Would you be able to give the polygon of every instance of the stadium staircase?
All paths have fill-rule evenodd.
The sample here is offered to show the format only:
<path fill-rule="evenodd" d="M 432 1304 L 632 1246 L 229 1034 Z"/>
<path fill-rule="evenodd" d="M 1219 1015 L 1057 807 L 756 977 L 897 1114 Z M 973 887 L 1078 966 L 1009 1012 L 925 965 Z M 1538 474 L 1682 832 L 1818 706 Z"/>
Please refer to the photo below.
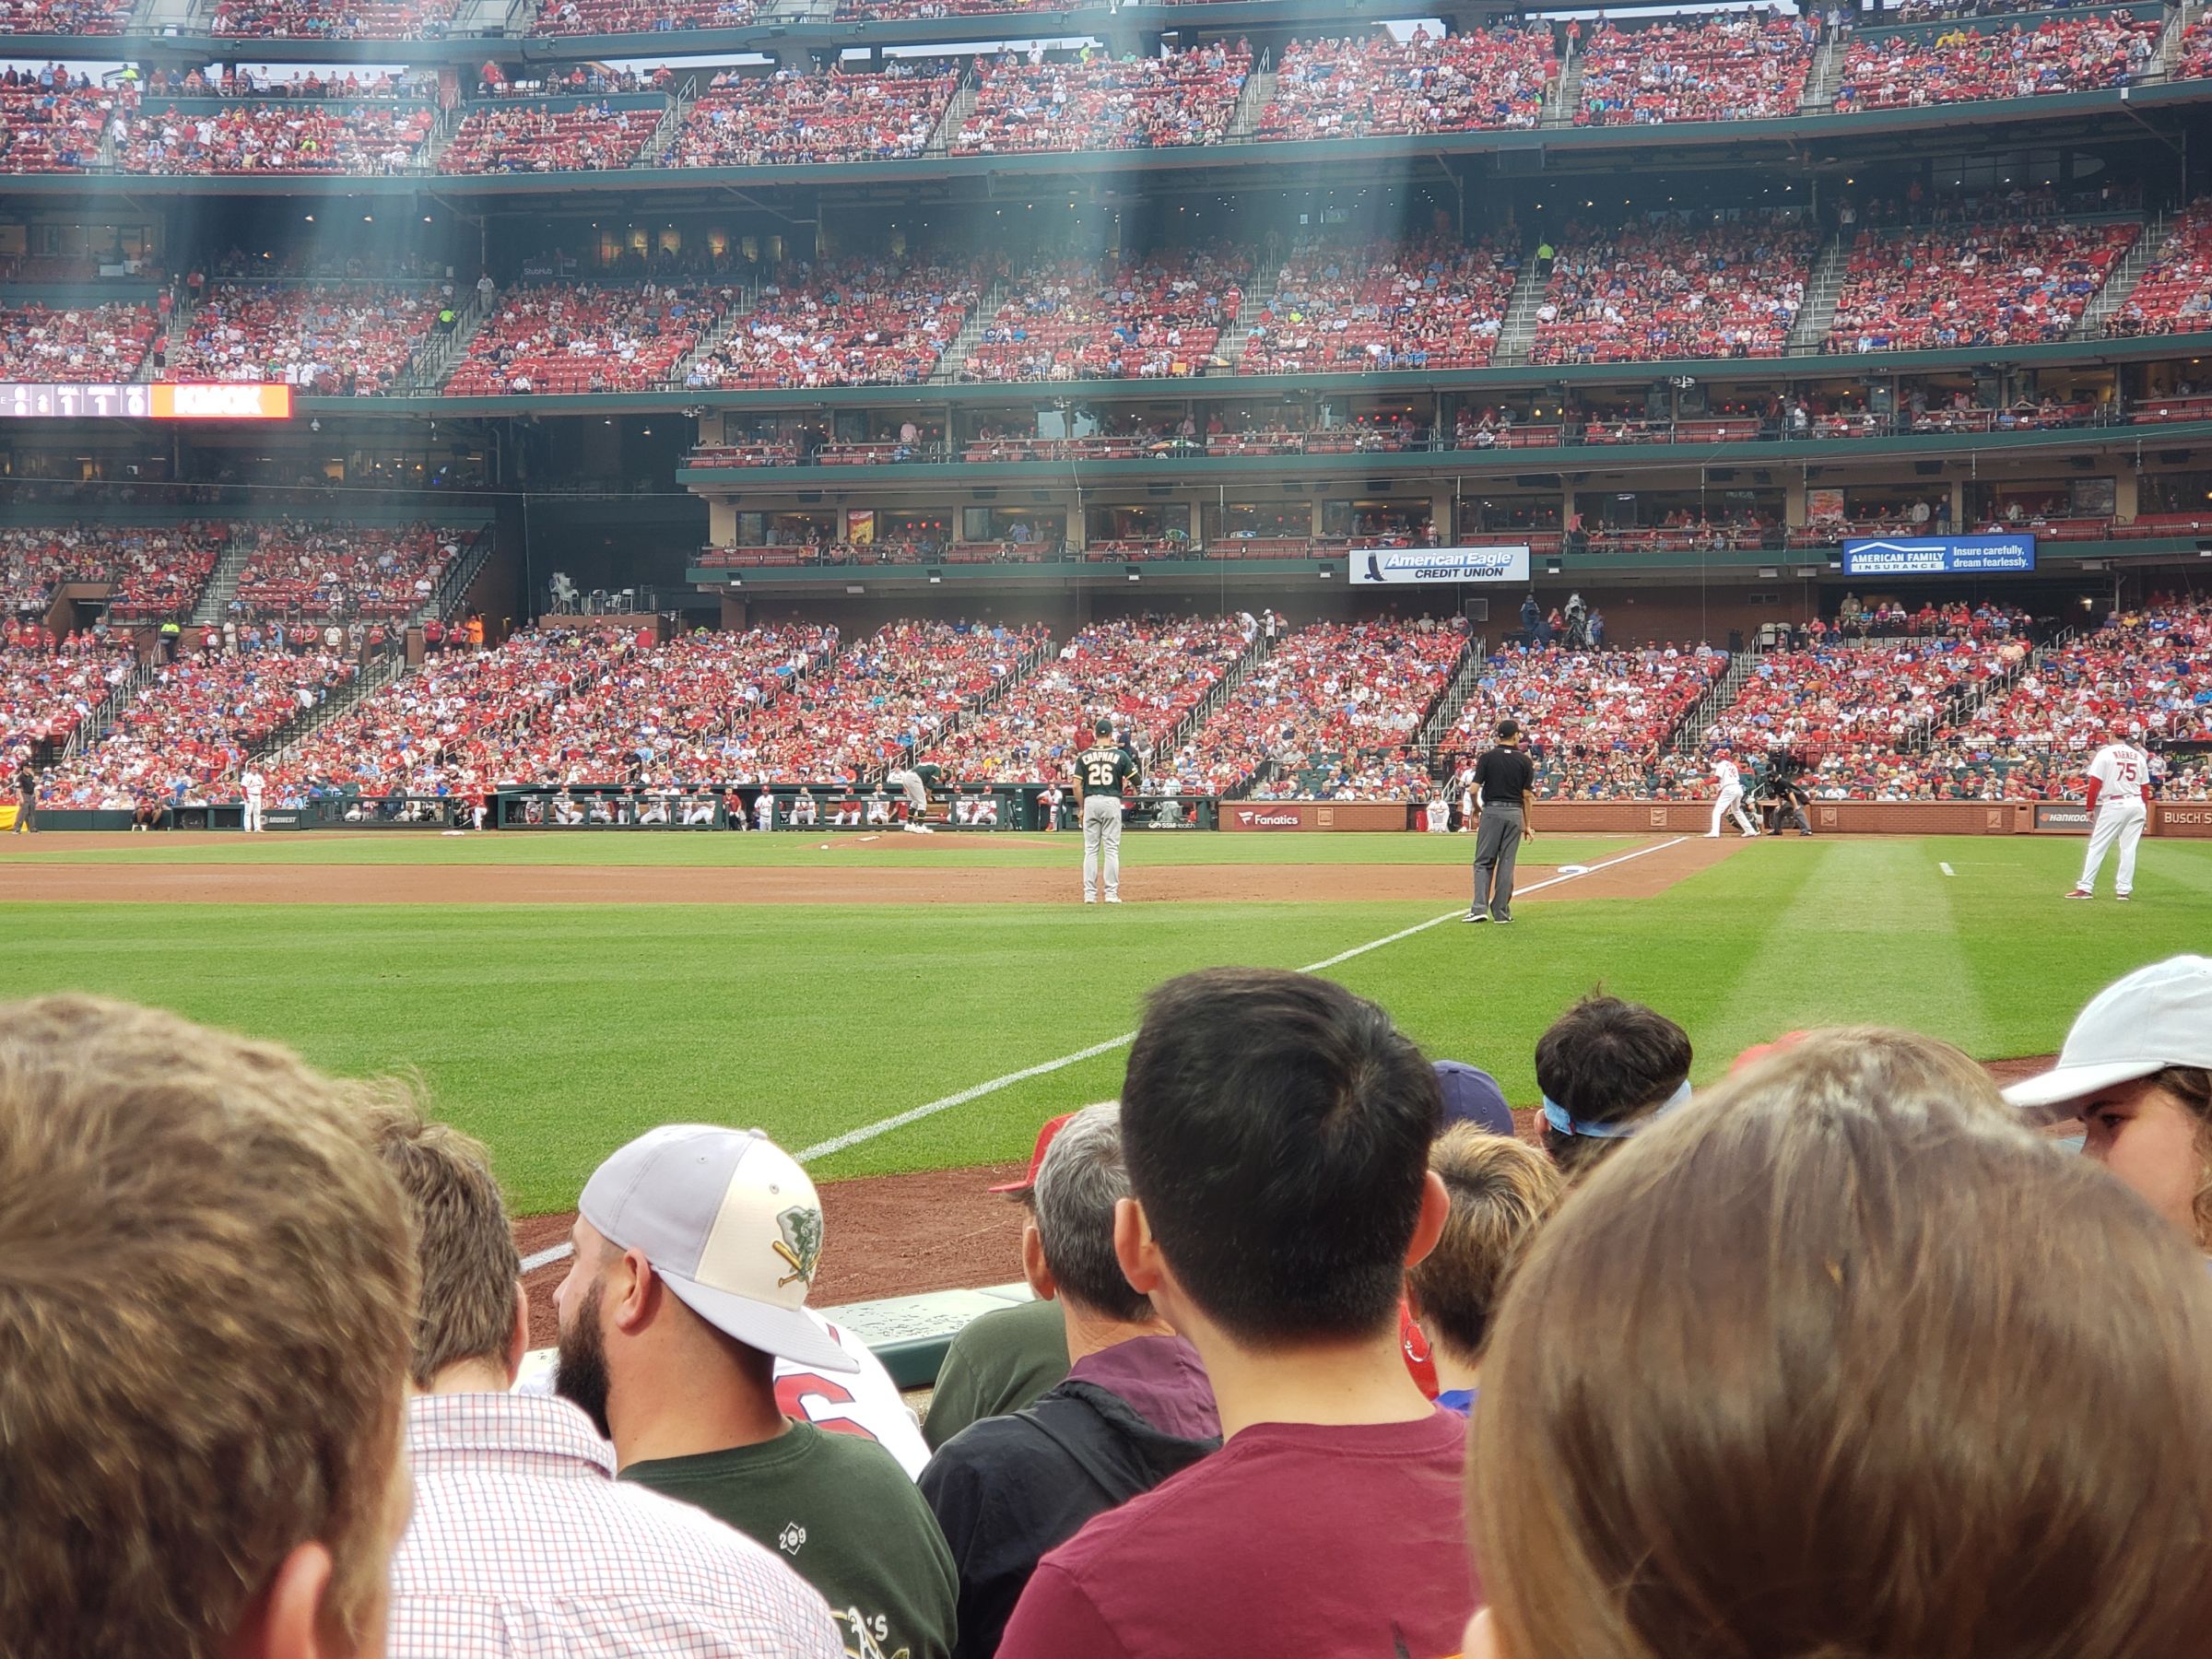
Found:
<path fill-rule="evenodd" d="M 730 314 L 702 335 L 698 345 L 678 359 L 661 385 L 665 390 L 684 390 L 693 369 L 731 338 L 759 305 L 759 284 L 747 281 Z"/>
<path fill-rule="evenodd" d="M 289 759 L 297 748 L 322 728 L 356 708 L 369 697 L 394 683 L 407 671 L 404 653 L 394 651 L 377 657 L 356 675 L 354 679 L 312 708 L 304 710 L 269 734 L 253 750 L 253 757 L 266 764 Z"/>
<path fill-rule="evenodd" d="M 1561 62 L 1560 72 L 1551 85 L 1539 117 L 1539 126 L 1554 129 L 1571 127 L 1579 104 L 1583 73 L 1583 57 L 1571 47 L 1567 55 Z"/>
<path fill-rule="evenodd" d="M 662 117 L 656 127 L 627 164 L 632 169 L 656 166 L 658 158 L 675 148 L 684 124 L 698 96 L 698 84 L 695 76 L 686 79 L 668 99 Z"/>
<path fill-rule="evenodd" d="M 1253 669 L 1271 653 L 1264 628 L 1255 629 L 1245 649 L 1211 690 L 1182 716 L 1151 750 L 1140 752 L 1139 759 L 1149 768 L 1160 754 L 1173 755 L 1224 703 Z M 1278 624 L 1278 634 L 1288 637 L 1288 627 Z"/>
<path fill-rule="evenodd" d="M 1413 746 L 1433 760 L 1437 750 L 1453 728 L 1488 658 L 1486 638 L 1470 634 L 1445 681 L 1417 726 Z"/>
<path fill-rule="evenodd" d="M 1273 97 L 1277 79 L 1276 73 L 1264 65 L 1250 72 L 1224 132 L 1223 143 L 1253 143 L 1255 129 Z"/>
<path fill-rule="evenodd" d="M 2169 12 L 2145 76 L 2146 81 L 2162 81 L 2170 76 L 2179 58 L 2181 43 L 2188 26 L 2200 10 L 2184 1 Z"/>
<path fill-rule="evenodd" d="M 1494 367 L 1517 366 L 1526 361 L 1535 325 L 1535 314 L 1549 286 L 1550 268 L 1540 268 L 1533 249 L 1524 255 L 1516 284 L 1505 312 L 1491 360 Z"/>
<path fill-rule="evenodd" d="M 199 9 L 194 0 L 137 0 L 125 27 L 132 32 L 159 32 L 171 29 L 182 30 L 195 26 L 204 27 L 207 18 L 194 17 Z"/>
<path fill-rule="evenodd" d="M 234 534 L 224 548 L 187 620 L 192 627 L 219 626 L 228 615 L 229 605 L 235 596 L 242 569 L 253 551 L 251 539 Z"/>
<path fill-rule="evenodd" d="M 126 677 L 71 730 L 60 749 L 57 759 L 72 759 L 91 747 L 111 728 L 123 711 L 153 678 L 155 670 L 146 665 L 134 663 Z"/>
<path fill-rule="evenodd" d="M 421 153 L 419 161 L 409 169 L 435 175 L 441 171 L 444 155 L 450 148 L 466 117 L 465 108 L 457 106 L 438 110 L 429 141 Z"/>
<path fill-rule="evenodd" d="M 961 367 L 981 342 L 982 334 L 1008 298 L 1007 284 L 1002 278 L 992 284 L 968 316 L 950 345 L 942 352 L 927 383 L 947 384 L 958 382 Z"/>
<path fill-rule="evenodd" d="M 1253 321 L 1271 305 L 1282 284 L 1284 267 L 1277 263 L 1264 284 L 1255 278 L 1245 293 L 1238 316 L 1223 333 L 1217 343 L 1216 358 L 1223 373 L 1234 373 L 1241 362 L 1248 342 Z"/>
<path fill-rule="evenodd" d="M 1732 653 L 1725 673 L 1683 713 L 1658 747 L 1659 751 L 1695 756 L 1702 747 L 1704 732 L 1735 703 L 1759 656 L 1756 652 L 1741 651 Z"/>
<path fill-rule="evenodd" d="M 924 158 L 942 158 L 948 154 L 951 144 L 968 117 L 975 109 L 978 99 L 978 84 L 972 64 L 963 74 L 944 115 L 922 153 Z"/>
<path fill-rule="evenodd" d="M 1817 50 L 1806 77 L 1800 103 L 1800 113 L 1809 115 L 1831 111 L 1846 54 L 1844 38 L 1841 30 L 1829 29 Z"/>
<path fill-rule="evenodd" d="M 457 306 L 455 326 L 450 334 L 441 335 L 434 331 L 415 348 L 405 375 L 405 382 L 418 393 L 437 390 L 467 351 L 472 339 L 488 317 L 489 310 L 472 288 Z"/>
<path fill-rule="evenodd" d="M 407 626 L 419 626 L 434 616 L 441 619 L 459 615 L 465 596 L 494 550 L 495 535 L 488 525 L 465 543 L 458 558 L 426 602 L 408 616 Z"/>
<path fill-rule="evenodd" d="M 2087 306 L 2068 337 L 2077 339 L 2094 338 L 2105 334 L 2111 316 L 2126 301 L 2149 266 L 2156 262 L 2164 248 L 2171 226 L 2163 213 L 2150 221 L 2114 267 L 2109 278 Z"/>
<path fill-rule="evenodd" d="M 1830 329 L 1847 269 L 1852 238 L 1848 232 L 1840 232 L 1827 242 L 1814 263 L 1807 280 L 1806 297 L 1787 339 L 1785 349 L 1791 355 L 1818 354 Z"/>

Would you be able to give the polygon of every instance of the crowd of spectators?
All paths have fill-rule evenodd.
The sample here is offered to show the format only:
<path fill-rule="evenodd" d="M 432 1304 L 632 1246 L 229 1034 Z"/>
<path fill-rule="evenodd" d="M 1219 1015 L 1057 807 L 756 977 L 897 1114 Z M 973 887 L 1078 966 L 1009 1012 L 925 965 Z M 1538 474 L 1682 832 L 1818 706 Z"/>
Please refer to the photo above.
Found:
<path fill-rule="evenodd" d="M 450 174 L 533 173 L 622 169 L 637 159 L 660 123 L 662 112 L 656 107 L 615 107 L 603 101 L 562 106 L 542 102 L 473 106 L 438 160 L 439 171 Z"/>
<path fill-rule="evenodd" d="M 927 379 L 979 300 L 977 267 L 966 262 L 903 265 L 883 257 L 863 256 L 817 266 L 795 265 L 781 270 L 759 289 L 757 303 L 689 371 L 686 384 L 694 387 L 808 387 L 852 384 L 917 384 Z"/>
<path fill-rule="evenodd" d="M 26 75 L 15 79 L 0 79 L 0 173 L 81 172 L 100 162 L 104 134 L 118 104 L 114 93 L 92 88 L 88 81 L 49 85 Z M 18 71 L 10 67 L 5 75 L 18 77 Z"/>
<path fill-rule="evenodd" d="M 988 65 L 979 63 L 976 102 L 949 146 L 953 155 L 1069 150 L 1094 151 L 1206 144 L 1220 141 L 1251 68 L 1250 48 L 1241 40 L 1233 45 L 1221 41 L 1153 57 L 1113 58 L 1088 48 L 1074 61 L 1047 61 L 1034 51 L 1026 60 L 1011 52 Z"/>
<path fill-rule="evenodd" d="M 284 521 L 239 532 L 249 547 L 229 610 L 234 618 L 396 622 L 411 617 L 432 598 L 441 580 L 461 554 L 461 534 L 419 524 L 400 529 L 334 528 Z"/>
<path fill-rule="evenodd" d="M 1141 756 L 1148 756 L 1182 719 L 1214 689 L 1249 646 L 1258 623 L 1248 615 L 1213 618 L 1140 618 L 1092 624 L 1079 631 L 1052 658 L 1041 662 L 1018 685 L 925 751 L 956 781 L 1067 784 L 1073 756 L 1092 743 L 1095 721 L 1105 717 Z"/>
<path fill-rule="evenodd" d="M 357 100 L 362 99 L 435 100 L 440 91 L 436 70 L 315 70 L 286 76 L 276 69 L 227 64 L 172 68 L 159 65 L 147 65 L 137 88 L 141 98 L 240 99 L 260 96 L 277 99 Z"/>
<path fill-rule="evenodd" d="M 1964 729 L 1971 739 L 2074 749 L 2079 760 L 2126 725 L 2139 724 L 2148 743 L 2212 741 L 2212 603 L 2167 601 L 2109 618 L 2104 625 L 2083 638 L 2045 650 L 2030 668 L 2005 691 L 1983 703 Z"/>
<path fill-rule="evenodd" d="M 141 110 L 120 125 L 115 161 L 124 171 L 161 175 L 221 175 L 251 173 L 386 175 L 407 171 L 418 163 L 436 126 L 435 112 L 428 104 L 371 101 L 353 106 L 234 102 L 220 108 Z"/>
<path fill-rule="evenodd" d="M 54 307 L 36 302 L 0 305 L 0 382 L 50 382 L 70 381 L 117 382 L 134 380 L 158 332 L 154 308 L 137 300 Z"/>
<path fill-rule="evenodd" d="M 1936 227 L 1904 232 L 1862 231 L 1853 245 L 1826 346 L 1837 353 L 2041 343 L 2065 338 L 2142 229 L 2133 222 L 2081 223 L 2044 220 L 2001 225 Z"/>
<path fill-rule="evenodd" d="M 1535 127 L 1557 66 L 1550 30 L 1543 26 L 1472 30 L 1452 35 L 1431 35 L 1424 24 L 1403 41 L 1387 31 L 1289 42 L 1277 64 L 1276 85 L 1252 132 L 1261 140 L 1303 140 Z"/>
<path fill-rule="evenodd" d="M 1700 735 L 1709 751 L 1754 752 L 1780 747 L 1806 751 L 1857 747 L 1893 751 L 1910 747 L 1930 734 L 1991 678 L 2014 669 L 2027 654 L 2027 643 L 2008 637 L 1994 642 L 1942 636 L 1908 641 L 1850 642 L 1838 639 L 1809 650 L 1774 652 L 1759 655 L 1735 698 Z"/>
<path fill-rule="evenodd" d="M 41 624 L 24 624 L 10 617 L 0 629 L 0 755 L 12 766 L 23 751 L 43 745 L 61 745 L 129 675 L 135 659 L 128 637 L 103 631 L 73 633 L 55 641 Z"/>
<path fill-rule="evenodd" d="M 298 40 L 410 40 L 441 36 L 452 20 L 459 0 L 217 0 L 210 32 L 219 37 Z"/>
<path fill-rule="evenodd" d="M 66 582 L 113 583 L 110 615 L 115 622 L 160 621 L 189 609 L 212 571 L 230 531 L 218 524 L 189 523 L 158 527 L 114 525 L 10 526 L 0 529 L 0 607 L 10 613 L 43 613 L 52 606 L 56 587 Z"/>
<path fill-rule="evenodd" d="M 1463 754 L 1481 748 L 1500 721 L 1513 719 L 1532 735 L 1554 794 L 1614 793 L 1619 785 L 1638 781 L 1685 715 L 1727 667 L 1727 654 L 1703 646 L 1685 650 L 1671 644 L 1577 651 L 1559 644 L 1520 643 L 1495 653 L 1477 672 L 1445 747 Z"/>
<path fill-rule="evenodd" d="M 958 80 L 948 74 L 894 68 L 879 73 L 814 76 L 789 69 L 766 76 L 721 73 L 688 111 L 670 163 L 681 167 L 718 167 L 913 159 L 924 152 L 952 99 Z"/>
<path fill-rule="evenodd" d="M 530 284 L 512 289 L 497 300 L 445 385 L 449 395 L 552 394 L 649 390 L 668 382 L 679 362 L 718 324 L 736 300 L 733 289 L 646 283 L 636 285 Z"/>
<path fill-rule="evenodd" d="M 218 282 L 208 285 L 189 314 L 177 345 L 167 349 L 159 378 L 174 382 L 280 382 L 324 395 L 371 395 L 392 392 L 402 381 L 416 349 L 436 324 L 441 301 L 430 288 L 362 282 L 328 282 L 272 284 Z"/>
<path fill-rule="evenodd" d="M 212 789 L 229 798 L 228 785 L 252 751 L 283 726 L 307 713 L 357 676 L 356 662 L 318 648 L 297 652 L 271 645 L 257 652 L 188 652 L 160 665 L 122 707 L 100 739 L 42 777 L 40 796 L 44 805 L 76 808 L 127 808 L 148 797 L 171 802 L 206 798 Z"/>
<path fill-rule="evenodd" d="M 545 0 L 531 26 L 533 33 L 543 35 L 594 35 L 735 29 L 750 24 L 759 8 L 757 0 Z"/>
<path fill-rule="evenodd" d="M 2200 15 L 2185 27 L 2176 51 L 2171 76 L 2173 80 L 2212 76 L 2212 20 Z"/>
<path fill-rule="evenodd" d="M 1627 29 L 1601 21 L 1585 48 L 1575 122 L 1576 125 L 1624 125 L 1778 118 L 1797 114 L 1818 38 L 1812 18 L 1742 12 L 1680 23 L 1667 22 Z"/>
<path fill-rule="evenodd" d="M 1008 297 L 984 326 L 959 369 L 961 380 L 984 382 L 1113 378 L 1171 378 L 1197 372 L 1213 359 L 1218 340 L 1237 317 L 1252 271 L 1250 257 L 1239 251 L 1164 252 L 1133 263 L 1070 259 L 1031 266 L 1007 280 Z"/>
<path fill-rule="evenodd" d="M 2133 84 L 2147 71 L 2159 40 L 2160 21 L 2122 9 L 2075 17 L 2061 15 L 2000 28 L 1957 27 L 1945 31 L 1852 36 L 1834 100 L 1838 112 L 2093 90 Z"/>
<path fill-rule="evenodd" d="M 1290 633 L 1249 670 L 1215 712 L 1175 751 L 1154 763 L 1155 782 L 1176 781 L 1184 791 L 1221 794 L 1250 786 L 1253 798 L 1322 791 L 1331 799 L 1399 798 L 1427 780 L 1426 767 L 1406 751 L 1466 643 L 1464 624 L 1423 618 L 1318 623 Z"/>
<path fill-rule="evenodd" d="M 122 33 L 135 7 L 136 0 L 0 0 L 0 35 L 49 34 L 92 36 Z"/>
<path fill-rule="evenodd" d="M 1487 241 L 1467 247 L 1441 238 L 1377 245 L 1330 238 L 1301 244 L 1286 260 L 1273 293 L 1252 322 L 1239 362 L 1240 373 L 1259 374 L 1488 366 L 1517 275 L 1519 260 L 1505 245 Z"/>
<path fill-rule="evenodd" d="M 2105 321 L 2108 334 L 2134 335 L 2197 332 L 2212 326 L 2212 203 L 2199 201 L 2182 213 L 2169 228 L 2153 258 L 2126 296 Z"/>
<path fill-rule="evenodd" d="M 1766 222 L 1697 227 L 1665 222 L 1630 228 L 1614 235 L 1569 238 L 1555 261 L 1544 300 L 1537 309 L 1529 360 L 1542 364 L 1632 361 L 1680 358 L 1779 357 L 1798 314 L 1819 238 L 1813 229 L 1792 218 Z"/>

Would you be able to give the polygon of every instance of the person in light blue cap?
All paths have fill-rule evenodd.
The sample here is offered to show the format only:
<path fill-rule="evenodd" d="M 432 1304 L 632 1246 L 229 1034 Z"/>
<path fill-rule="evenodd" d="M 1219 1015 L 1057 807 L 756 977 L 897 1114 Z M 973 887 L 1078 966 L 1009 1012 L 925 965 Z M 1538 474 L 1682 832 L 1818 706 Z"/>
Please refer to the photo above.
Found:
<path fill-rule="evenodd" d="M 1542 1098 L 1543 1146 L 1569 1180 L 1578 1182 L 1630 1136 L 1689 1100 L 1693 1048 L 1684 1029 L 1650 1007 L 1597 992 L 1573 1005 L 1538 1039 L 1535 1066 Z"/>

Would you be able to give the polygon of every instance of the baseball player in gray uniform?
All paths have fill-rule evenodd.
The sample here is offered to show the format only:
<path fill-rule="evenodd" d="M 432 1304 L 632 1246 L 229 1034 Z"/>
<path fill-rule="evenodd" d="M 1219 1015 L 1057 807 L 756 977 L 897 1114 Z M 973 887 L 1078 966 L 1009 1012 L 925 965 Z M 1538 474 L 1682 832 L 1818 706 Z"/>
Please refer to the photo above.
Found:
<path fill-rule="evenodd" d="M 931 790 L 940 784 L 943 770 L 934 762 L 921 762 L 908 768 L 888 771 L 886 781 L 890 787 L 902 793 L 908 805 L 908 814 L 904 827 L 909 832 L 934 833 L 934 830 L 924 821 L 928 809 Z"/>
<path fill-rule="evenodd" d="M 1118 903 L 1119 850 L 1123 819 L 1123 792 L 1136 782 L 1140 770 L 1135 753 L 1115 739 L 1111 720 L 1100 719 L 1095 725 L 1096 743 L 1075 756 L 1076 793 L 1080 808 L 1085 849 L 1083 869 L 1084 903 L 1097 902 L 1100 866 L 1103 862 L 1105 903 Z"/>

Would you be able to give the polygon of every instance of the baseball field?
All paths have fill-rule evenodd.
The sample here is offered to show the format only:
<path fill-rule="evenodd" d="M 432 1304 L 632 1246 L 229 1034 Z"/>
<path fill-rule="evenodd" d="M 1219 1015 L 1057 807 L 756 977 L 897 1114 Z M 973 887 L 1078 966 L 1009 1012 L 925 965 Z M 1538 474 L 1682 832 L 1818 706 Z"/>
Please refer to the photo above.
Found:
<path fill-rule="evenodd" d="M 291 1045 L 344 1073 L 417 1072 L 444 1114 L 489 1142 L 518 1215 L 566 1210 L 596 1159 L 653 1123 L 698 1118 L 765 1127 L 826 1179 L 955 1168 L 1019 1158 L 1044 1116 L 1113 1093 L 1144 991 L 1184 969 L 1228 962 L 1317 968 L 1387 1006 L 1431 1053 L 1490 1068 L 1516 1101 L 1534 1101 L 1534 1038 L 1564 1005 L 1596 983 L 1661 1007 L 1693 1034 L 1703 1082 L 1746 1045 L 1803 1025 L 1865 1020 L 1910 1023 L 1990 1059 L 2051 1053 L 2085 997 L 2127 968 L 2212 941 L 2212 842 L 2146 842 L 2135 902 L 2065 903 L 2082 843 L 2034 838 L 1769 840 L 1545 838 L 1525 848 L 1513 927 L 1463 926 L 1468 839 L 1407 836 L 1129 836 L 1121 907 L 1080 906 L 1074 837 L 841 835 L 44 836 L 0 844 L 0 995 L 77 989 L 138 999 Z"/>

